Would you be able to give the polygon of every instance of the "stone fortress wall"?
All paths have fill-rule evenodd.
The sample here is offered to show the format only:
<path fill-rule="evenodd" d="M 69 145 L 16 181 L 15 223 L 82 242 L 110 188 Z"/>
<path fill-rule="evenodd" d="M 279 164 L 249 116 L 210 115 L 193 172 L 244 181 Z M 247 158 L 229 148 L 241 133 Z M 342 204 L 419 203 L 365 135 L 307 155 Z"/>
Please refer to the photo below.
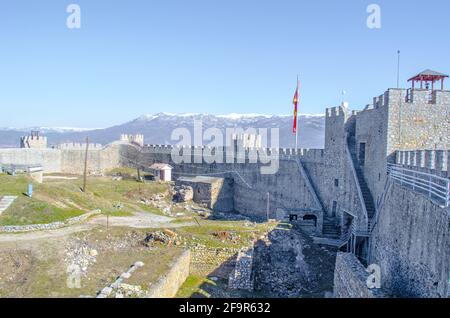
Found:
<path fill-rule="evenodd" d="M 394 295 L 410 295 L 419 297 L 442 296 L 446 293 L 449 269 L 448 242 L 448 209 L 434 204 L 427 197 L 392 182 L 388 175 L 387 165 L 396 163 L 410 168 L 414 167 L 448 178 L 449 169 L 450 129 L 450 91 L 434 91 L 431 96 L 429 91 L 390 89 L 361 111 L 350 111 L 346 103 L 326 110 L 325 149 L 271 149 L 255 148 L 260 152 L 280 159 L 278 170 L 273 174 L 261 174 L 261 168 L 265 165 L 252 160 L 255 149 L 247 149 L 242 153 L 222 148 L 198 147 L 181 147 L 161 145 L 145 145 L 136 150 L 136 142 L 128 140 L 112 144 L 102 148 L 93 147 L 89 152 L 88 160 L 91 171 L 103 171 L 122 165 L 140 166 L 144 169 L 155 162 L 170 163 L 174 168 L 173 177 L 202 175 L 233 179 L 233 208 L 241 213 L 263 219 L 267 217 L 267 201 L 269 197 L 269 218 L 285 218 L 290 214 L 315 216 L 317 220 L 316 235 L 324 235 L 324 223 L 336 225 L 342 235 L 351 229 L 351 240 L 343 243 L 364 263 L 375 262 L 381 266 L 384 285 Z M 47 172 L 81 173 L 84 162 L 84 151 L 80 149 L 65 149 L 0 149 L 0 163 L 19 164 L 42 164 Z M 233 158 L 233 163 L 208 163 L 208 158 L 221 154 L 223 158 Z M 192 163 L 175 163 L 172 159 L 172 153 L 185 155 Z M 352 296 L 351 291 L 338 290 L 344 286 L 337 286 L 337 294 Z M 368 201 L 368 197 L 373 198 L 373 208 Z M 404 292 L 410 288 L 414 288 L 415 293 Z M 340 275 L 338 266 L 336 275 Z"/>
<path fill-rule="evenodd" d="M 436 203 L 430 196 L 391 179 L 388 173 L 388 165 L 397 164 L 403 169 L 410 169 L 445 178 L 449 178 L 450 121 L 450 91 L 438 91 L 390 89 L 380 96 L 375 98 L 373 104 L 354 114 L 356 123 L 353 139 L 356 161 L 355 166 L 360 166 L 363 178 L 375 203 L 375 214 L 370 221 L 366 249 L 368 263 L 375 263 L 381 267 L 382 287 L 389 295 L 408 297 L 447 297 L 449 269 L 449 208 Z M 335 286 L 335 294 L 353 295 L 350 291 L 342 291 L 345 286 L 341 284 Z M 337 264 L 335 276 L 343 274 Z"/>
<path fill-rule="evenodd" d="M 82 174 L 84 170 L 85 152 L 87 147 L 63 147 L 60 149 L 54 149 L 22 148 L 0 149 L 0 164 L 11 165 L 42 165 L 45 173 L 59 173 Z M 89 147 L 88 154 L 88 174 L 98 174 L 117 167 L 121 165 L 120 150 L 122 143 L 113 143 L 104 147 Z"/>
<path fill-rule="evenodd" d="M 87 144 L 85 143 L 81 143 L 70 142 L 66 143 L 58 144 L 56 147 L 56 149 L 67 150 L 86 150 Z M 104 146 L 98 143 L 89 143 L 88 148 L 88 149 L 95 150 L 101 150 L 103 147 Z"/>
<path fill-rule="evenodd" d="M 386 195 L 385 203 L 379 212 L 378 222 L 372 234 L 370 256 L 370 263 L 378 264 L 381 268 L 381 283 L 384 290 L 391 295 L 399 297 L 447 297 L 447 293 L 449 274 L 450 247 L 449 230 L 448 226 L 449 222 L 448 209 L 444 209 L 431 201 L 427 196 L 412 191 L 396 183 L 392 183 Z"/>

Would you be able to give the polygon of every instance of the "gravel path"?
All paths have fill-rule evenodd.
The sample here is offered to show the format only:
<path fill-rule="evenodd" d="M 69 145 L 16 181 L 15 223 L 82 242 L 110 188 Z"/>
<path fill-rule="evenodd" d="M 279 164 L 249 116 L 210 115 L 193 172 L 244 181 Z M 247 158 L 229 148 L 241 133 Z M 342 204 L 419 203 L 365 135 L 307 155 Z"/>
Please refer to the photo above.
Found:
<path fill-rule="evenodd" d="M 117 217 L 109 217 L 109 226 L 122 226 L 136 228 L 173 228 L 194 225 L 194 222 L 174 223 L 170 223 L 175 219 L 170 217 L 162 216 L 154 214 L 147 212 L 135 212 L 133 216 Z M 88 223 L 91 224 L 101 225 L 105 226 L 107 219 L 105 215 L 100 215 L 96 217 L 89 220 Z"/>
<path fill-rule="evenodd" d="M 62 237 L 76 233 L 89 230 L 97 226 L 106 226 L 106 216 L 100 215 L 89 219 L 86 223 L 74 225 L 54 230 L 50 230 L 12 234 L 0 234 L 0 242 L 14 242 L 21 241 L 45 239 Z M 118 226 L 134 228 L 172 228 L 195 225 L 191 222 L 179 223 L 170 223 L 175 219 L 169 217 L 157 215 L 147 212 L 136 212 L 133 216 L 121 217 L 109 217 L 109 226 Z"/>

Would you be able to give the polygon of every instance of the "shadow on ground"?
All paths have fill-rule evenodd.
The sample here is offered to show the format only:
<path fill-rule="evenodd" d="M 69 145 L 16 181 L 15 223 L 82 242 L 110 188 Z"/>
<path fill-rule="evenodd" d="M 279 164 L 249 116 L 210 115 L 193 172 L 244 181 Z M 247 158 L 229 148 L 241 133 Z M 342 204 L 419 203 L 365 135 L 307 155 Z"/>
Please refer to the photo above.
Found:
<path fill-rule="evenodd" d="M 261 297 L 280 298 L 320 298 L 327 297 L 333 290 L 334 269 L 336 256 L 336 249 L 314 244 L 311 238 L 297 223 L 281 223 L 264 237 L 257 240 L 254 245 L 252 276 L 254 284 L 254 290 L 232 290 L 228 288 L 228 279 L 235 266 L 237 254 L 227 260 L 209 274 L 207 281 L 201 284 L 191 297 L 196 298 L 208 297 L 215 298 L 257 298 Z"/>

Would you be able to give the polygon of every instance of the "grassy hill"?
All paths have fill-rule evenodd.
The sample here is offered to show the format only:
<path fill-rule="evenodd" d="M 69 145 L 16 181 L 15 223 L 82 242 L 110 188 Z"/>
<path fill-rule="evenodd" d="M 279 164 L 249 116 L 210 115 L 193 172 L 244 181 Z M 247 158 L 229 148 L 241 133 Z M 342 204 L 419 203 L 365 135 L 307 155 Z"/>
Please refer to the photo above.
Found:
<path fill-rule="evenodd" d="M 163 193 L 168 191 L 168 185 L 160 183 L 139 183 L 133 180 L 114 181 L 109 177 L 89 177 L 87 181 L 87 189 L 86 193 L 81 192 L 82 177 L 75 180 L 57 179 L 45 180 L 43 184 L 34 183 L 25 175 L 12 176 L 5 174 L 0 174 L 0 197 L 7 195 L 19 196 L 12 205 L 0 215 L 0 225 L 19 225 L 48 223 L 58 221 L 77 216 L 94 209 L 101 209 L 103 213 L 109 213 L 115 215 L 128 215 L 133 211 L 148 211 L 158 213 L 161 211 L 138 202 L 142 198 L 148 198 L 157 193 Z M 32 199 L 25 195 L 29 183 L 33 183 L 34 189 Z M 123 206 L 118 210 L 117 205 Z"/>

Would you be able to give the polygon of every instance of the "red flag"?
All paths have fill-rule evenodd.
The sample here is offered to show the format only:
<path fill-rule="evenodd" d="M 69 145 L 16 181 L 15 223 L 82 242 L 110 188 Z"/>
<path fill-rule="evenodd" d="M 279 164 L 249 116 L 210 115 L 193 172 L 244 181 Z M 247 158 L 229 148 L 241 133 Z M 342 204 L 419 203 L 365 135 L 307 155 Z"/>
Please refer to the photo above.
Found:
<path fill-rule="evenodd" d="M 293 129 L 293 133 L 296 133 L 297 131 L 297 115 L 298 107 L 299 93 L 299 89 L 298 84 L 297 82 L 297 87 L 295 92 L 293 101 L 294 107 L 294 118 Z"/>

